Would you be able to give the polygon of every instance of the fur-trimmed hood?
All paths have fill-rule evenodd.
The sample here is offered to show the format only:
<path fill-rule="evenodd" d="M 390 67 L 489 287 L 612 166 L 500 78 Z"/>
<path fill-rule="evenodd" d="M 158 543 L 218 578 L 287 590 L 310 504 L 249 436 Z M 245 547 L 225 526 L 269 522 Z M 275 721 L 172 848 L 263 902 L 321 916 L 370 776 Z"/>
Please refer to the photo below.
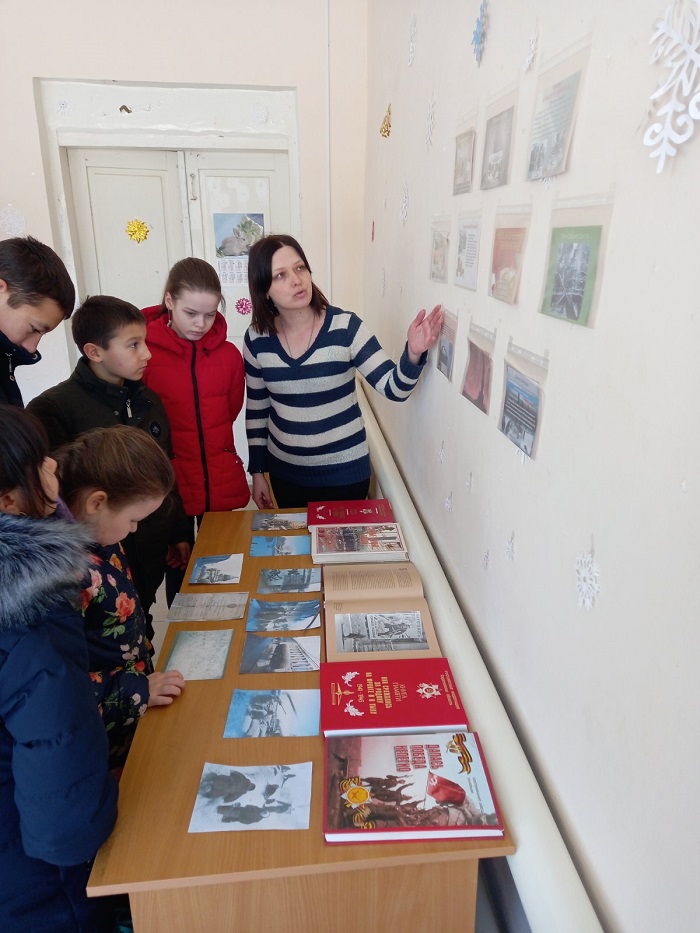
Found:
<path fill-rule="evenodd" d="M 77 592 L 87 569 L 89 549 L 92 543 L 89 529 L 81 525 L 58 519 L 34 519 L 0 513 L 0 632 L 23 630 L 36 623 L 43 614 L 47 612 L 58 596 Z"/>

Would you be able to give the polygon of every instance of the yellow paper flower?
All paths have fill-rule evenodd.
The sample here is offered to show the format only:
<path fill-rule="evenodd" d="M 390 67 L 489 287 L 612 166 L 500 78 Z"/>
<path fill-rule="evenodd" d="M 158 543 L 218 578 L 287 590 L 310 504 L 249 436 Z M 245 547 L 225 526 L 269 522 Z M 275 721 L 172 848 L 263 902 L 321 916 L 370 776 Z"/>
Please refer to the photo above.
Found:
<path fill-rule="evenodd" d="M 380 128 L 380 136 L 384 138 L 389 138 L 391 131 L 391 104 L 389 104 L 385 115 Z"/>
<path fill-rule="evenodd" d="M 147 239 L 147 237 L 150 231 L 146 224 L 140 220 L 134 219 L 129 222 L 126 227 L 126 232 L 129 238 L 135 242 L 140 243 Z"/>

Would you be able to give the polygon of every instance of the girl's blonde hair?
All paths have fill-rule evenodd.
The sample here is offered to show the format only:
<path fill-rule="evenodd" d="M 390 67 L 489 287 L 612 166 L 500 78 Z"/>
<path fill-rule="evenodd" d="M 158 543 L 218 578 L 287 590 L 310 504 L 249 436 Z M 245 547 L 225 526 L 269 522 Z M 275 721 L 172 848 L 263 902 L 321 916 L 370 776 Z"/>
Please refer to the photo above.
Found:
<path fill-rule="evenodd" d="M 79 495 L 86 490 L 100 489 L 107 494 L 109 505 L 114 510 L 138 500 L 165 497 L 174 485 L 174 471 L 167 456 L 150 436 L 140 429 L 123 425 L 108 428 L 98 428 L 82 435 L 56 452 L 60 490 L 69 508 L 73 508 Z"/>

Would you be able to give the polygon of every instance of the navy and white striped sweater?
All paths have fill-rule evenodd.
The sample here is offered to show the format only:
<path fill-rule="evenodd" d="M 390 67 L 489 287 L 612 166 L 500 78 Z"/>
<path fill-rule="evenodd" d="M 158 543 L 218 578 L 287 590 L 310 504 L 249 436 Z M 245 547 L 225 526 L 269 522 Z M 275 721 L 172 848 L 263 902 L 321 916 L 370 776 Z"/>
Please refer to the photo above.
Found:
<path fill-rule="evenodd" d="M 424 353 L 418 365 L 410 363 L 406 346 L 397 365 L 389 358 L 375 337 L 356 314 L 328 306 L 321 329 L 311 347 L 296 360 L 289 356 L 276 334 L 261 335 L 250 326 L 245 336 L 244 350 L 247 390 L 246 425 L 249 448 L 249 472 L 270 472 L 283 480 L 301 485 L 337 486 L 361 482 L 370 476 L 369 454 L 365 431 L 355 389 L 355 369 L 379 392 L 390 400 L 405 401 L 417 383 L 428 356 Z"/>

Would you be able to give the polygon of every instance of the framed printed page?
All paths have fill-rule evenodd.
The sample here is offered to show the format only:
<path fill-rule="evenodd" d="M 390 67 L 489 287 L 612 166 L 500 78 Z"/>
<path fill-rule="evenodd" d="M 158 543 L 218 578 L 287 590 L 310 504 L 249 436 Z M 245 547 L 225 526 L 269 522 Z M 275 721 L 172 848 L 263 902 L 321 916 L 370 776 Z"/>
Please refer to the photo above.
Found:
<path fill-rule="evenodd" d="M 509 180 L 509 176 L 513 129 L 515 120 L 515 97 L 511 94 L 507 100 L 503 100 L 489 109 L 485 131 L 483 156 L 481 170 L 481 189 L 485 190 L 505 186 Z"/>

